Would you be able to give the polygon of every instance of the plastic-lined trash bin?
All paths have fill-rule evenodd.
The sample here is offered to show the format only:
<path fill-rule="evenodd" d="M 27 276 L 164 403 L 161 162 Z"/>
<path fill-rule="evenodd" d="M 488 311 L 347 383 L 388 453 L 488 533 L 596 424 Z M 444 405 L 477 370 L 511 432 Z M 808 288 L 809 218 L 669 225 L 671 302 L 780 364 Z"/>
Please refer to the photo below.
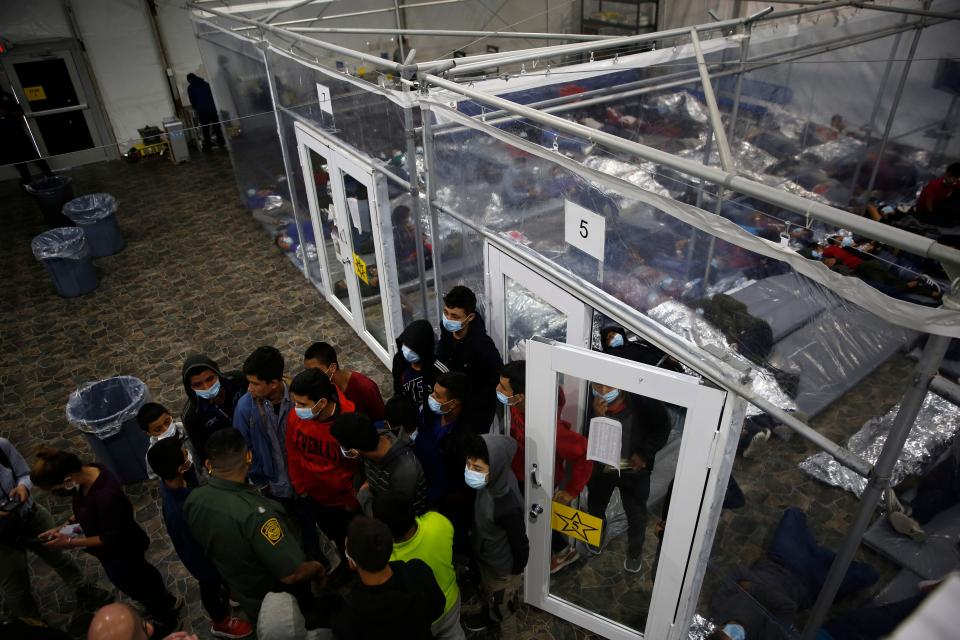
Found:
<path fill-rule="evenodd" d="M 96 193 L 82 196 L 72 199 L 63 206 L 62 212 L 70 221 L 83 228 L 86 233 L 91 252 L 94 257 L 101 257 L 116 254 L 126 246 L 119 228 L 115 214 L 119 205 L 112 195 L 104 193 Z"/>
<path fill-rule="evenodd" d="M 61 227 L 44 232 L 33 238 L 31 245 L 34 256 L 44 264 L 50 274 L 59 295 L 67 298 L 83 295 L 96 289 L 98 285 L 97 275 L 92 265 L 89 248 L 84 230 L 78 227 Z"/>
<path fill-rule="evenodd" d="M 58 175 L 41 178 L 27 185 L 26 190 L 36 198 L 41 209 L 45 223 L 51 228 L 69 226 L 74 224 L 62 214 L 62 208 L 66 202 L 74 198 L 72 180 L 69 176 Z"/>
<path fill-rule="evenodd" d="M 145 459 L 150 439 L 138 426 L 136 418 L 137 412 L 149 398 L 149 390 L 140 379 L 130 376 L 118 376 L 85 384 L 77 389 L 70 395 L 66 409 L 67 420 L 83 432 L 97 459 L 125 484 L 147 480 L 147 471 Z"/>

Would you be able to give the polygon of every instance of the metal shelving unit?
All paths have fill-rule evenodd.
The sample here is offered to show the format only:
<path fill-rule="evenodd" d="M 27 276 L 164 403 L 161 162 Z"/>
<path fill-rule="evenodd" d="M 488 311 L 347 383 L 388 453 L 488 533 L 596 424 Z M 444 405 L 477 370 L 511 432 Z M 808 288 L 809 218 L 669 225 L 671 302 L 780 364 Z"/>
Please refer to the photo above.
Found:
<path fill-rule="evenodd" d="M 585 34 L 608 35 L 626 35 L 646 33 L 656 31 L 659 18 L 659 0 L 582 0 L 581 5 L 581 32 Z"/>

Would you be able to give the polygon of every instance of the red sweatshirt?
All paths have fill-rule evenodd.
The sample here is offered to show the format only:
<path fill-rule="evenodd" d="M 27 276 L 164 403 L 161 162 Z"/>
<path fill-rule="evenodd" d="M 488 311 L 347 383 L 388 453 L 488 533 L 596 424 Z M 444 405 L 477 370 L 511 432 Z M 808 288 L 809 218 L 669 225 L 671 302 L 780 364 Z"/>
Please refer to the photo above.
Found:
<path fill-rule="evenodd" d="M 374 422 L 384 420 L 384 402 L 379 388 L 375 382 L 363 374 L 353 371 L 350 376 L 343 394 L 355 405 L 354 411 L 365 414 Z"/>
<path fill-rule="evenodd" d="M 841 247 L 836 245 L 831 245 L 822 250 L 822 256 L 825 258 L 833 258 L 848 267 L 849 269 L 854 270 L 862 264 L 863 260 L 852 253 Z"/>
<path fill-rule="evenodd" d="M 565 491 L 576 498 L 586 485 L 592 473 L 593 462 L 586 459 L 587 447 L 587 438 L 574 432 L 566 421 L 557 419 L 554 482 L 557 488 Z M 511 465 L 515 475 L 522 486 L 525 480 L 524 468 L 525 444 L 525 421 L 524 412 L 516 407 L 510 407 L 511 425 L 511 437 L 517 441 L 518 447 Z M 565 486 L 560 486 L 565 477 L 565 466 L 572 468 L 570 480 Z"/>
<path fill-rule="evenodd" d="M 353 412 L 354 404 L 343 396 L 339 391 L 338 412 L 332 417 L 322 422 L 315 419 L 302 420 L 292 408 L 287 419 L 286 444 L 288 459 L 288 474 L 295 492 L 299 495 L 306 494 L 321 505 L 347 508 L 354 511 L 359 508 L 353 489 L 353 478 L 357 468 L 357 461 L 343 456 L 338 442 L 329 431 L 336 415 Z"/>

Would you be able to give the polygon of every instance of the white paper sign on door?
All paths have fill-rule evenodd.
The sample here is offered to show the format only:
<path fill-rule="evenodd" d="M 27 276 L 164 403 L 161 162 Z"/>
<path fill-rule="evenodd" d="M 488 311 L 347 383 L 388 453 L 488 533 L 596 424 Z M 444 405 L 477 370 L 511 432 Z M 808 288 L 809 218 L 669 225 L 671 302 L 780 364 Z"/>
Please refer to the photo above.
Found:
<path fill-rule="evenodd" d="M 321 110 L 333 116 L 332 101 L 331 94 L 329 88 L 322 84 L 316 83 L 319 105 Z"/>
<path fill-rule="evenodd" d="M 620 459 L 622 435 L 622 426 L 619 421 L 604 417 L 596 417 L 591 419 L 589 427 L 587 459 L 599 462 L 618 469 L 620 468 Z"/>
<path fill-rule="evenodd" d="M 361 230 L 361 220 L 358 200 L 355 198 L 347 198 L 346 200 L 352 224 L 357 230 Z"/>
<path fill-rule="evenodd" d="M 564 236 L 565 242 L 603 262 L 604 258 L 605 236 L 605 218 L 569 200 L 565 200 L 565 219 Z"/>

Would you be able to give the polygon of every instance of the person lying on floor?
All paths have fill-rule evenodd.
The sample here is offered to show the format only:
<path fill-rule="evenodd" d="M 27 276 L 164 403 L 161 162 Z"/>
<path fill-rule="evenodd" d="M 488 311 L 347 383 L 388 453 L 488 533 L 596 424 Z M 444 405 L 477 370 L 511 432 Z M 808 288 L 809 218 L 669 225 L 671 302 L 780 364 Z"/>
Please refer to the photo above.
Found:
<path fill-rule="evenodd" d="M 792 629 L 797 621 L 798 613 L 812 606 L 825 581 L 835 555 L 833 551 L 818 544 L 807 523 L 805 512 L 792 507 L 785 510 L 774 532 L 765 557 L 758 560 L 749 567 L 738 566 L 716 590 L 710 604 L 710 617 L 725 635 L 716 635 L 717 638 L 746 638 L 750 640 L 777 640 L 794 637 Z M 855 561 L 851 563 L 836 595 L 841 599 L 875 584 L 880 575 L 869 565 Z"/>
<path fill-rule="evenodd" d="M 884 493 L 888 521 L 893 529 L 918 541 L 924 540 L 926 535 L 922 527 L 940 513 L 960 503 L 960 447 L 960 440 L 956 440 L 949 457 L 939 463 L 919 479 L 915 496 L 906 506 L 900 502 L 893 488 L 888 488 Z"/>
<path fill-rule="evenodd" d="M 807 245 L 799 254 L 810 259 L 820 260 L 832 270 L 845 275 L 854 275 L 880 291 L 894 298 L 903 299 L 908 295 L 929 297 L 931 305 L 938 305 L 941 294 L 939 288 L 932 287 L 918 279 L 903 281 L 889 271 L 888 265 L 881 261 L 862 257 L 853 253 L 843 246 L 834 244 L 824 248 L 814 242 Z"/>

